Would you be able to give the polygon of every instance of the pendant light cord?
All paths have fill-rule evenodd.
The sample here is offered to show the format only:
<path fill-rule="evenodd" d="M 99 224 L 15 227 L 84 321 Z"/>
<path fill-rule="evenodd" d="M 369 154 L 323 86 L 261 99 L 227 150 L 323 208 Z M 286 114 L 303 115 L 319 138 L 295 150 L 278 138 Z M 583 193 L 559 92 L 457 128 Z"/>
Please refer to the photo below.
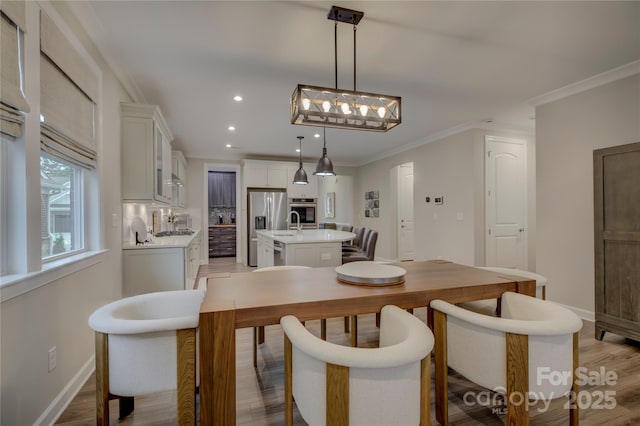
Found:
<path fill-rule="evenodd" d="M 337 29 L 338 23 L 336 20 L 334 27 L 334 53 L 335 73 L 335 88 L 337 91 L 338 87 L 338 65 L 337 44 Z"/>
<path fill-rule="evenodd" d="M 356 91 L 356 37 L 357 27 L 354 23 L 353 30 L 353 43 L 354 47 L 353 60 L 353 90 Z"/>

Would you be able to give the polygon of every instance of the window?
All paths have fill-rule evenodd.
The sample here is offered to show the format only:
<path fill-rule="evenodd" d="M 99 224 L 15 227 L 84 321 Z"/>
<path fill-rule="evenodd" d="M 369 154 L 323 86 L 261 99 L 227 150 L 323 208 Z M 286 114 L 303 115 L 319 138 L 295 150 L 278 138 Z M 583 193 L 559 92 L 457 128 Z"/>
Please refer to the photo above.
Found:
<path fill-rule="evenodd" d="M 40 159 L 41 197 L 41 256 L 45 262 L 85 250 L 85 232 L 86 218 L 84 183 L 96 166 L 97 153 L 95 149 L 95 104 L 96 82 L 89 69 L 59 29 L 46 14 L 41 12 L 40 100 L 41 154 Z"/>
<path fill-rule="evenodd" d="M 85 246 L 84 242 L 83 223 L 84 211 L 83 204 L 83 169 L 47 155 L 40 155 L 41 181 L 41 247 L 43 260 L 51 260 L 67 254 L 83 250 Z"/>

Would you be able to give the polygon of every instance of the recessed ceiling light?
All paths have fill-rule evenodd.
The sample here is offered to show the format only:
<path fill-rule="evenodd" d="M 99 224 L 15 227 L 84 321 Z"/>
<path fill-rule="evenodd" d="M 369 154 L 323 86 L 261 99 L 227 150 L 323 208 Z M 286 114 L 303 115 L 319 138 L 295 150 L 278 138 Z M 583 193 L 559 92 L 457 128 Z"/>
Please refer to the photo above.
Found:
<path fill-rule="evenodd" d="M 228 129 L 230 131 L 235 131 L 235 127 L 233 126 L 229 126 Z"/>
<path fill-rule="evenodd" d="M 226 146 L 225 144 L 226 148 L 230 148 L 233 146 L 230 144 L 226 144 Z"/>
<path fill-rule="evenodd" d="M 239 95 L 235 95 L 233 99 L 238 102 L 242 101 L 243 99 L 243 97 Z"/>
<path fill-rule="evenodd" d="M 319 132 L 318 134 L 317 132 L 315 135 L 314 133 L 314 138 L 319 138 L 320 136 Z"/>

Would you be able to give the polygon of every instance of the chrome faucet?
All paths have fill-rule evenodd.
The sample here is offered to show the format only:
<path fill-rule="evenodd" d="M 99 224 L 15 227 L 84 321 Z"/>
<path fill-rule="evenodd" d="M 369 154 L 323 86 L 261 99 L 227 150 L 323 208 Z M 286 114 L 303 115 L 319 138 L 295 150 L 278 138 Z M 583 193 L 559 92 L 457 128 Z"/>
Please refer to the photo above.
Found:
<path fill-rule="evenodd" d="M 293 209 L 290 213 L 289 218 L 290 219 L 291 214 L 295 214 L 297 218 L 297 232 L 300 233 L 302 232 L 302 228 L 300 222 L 300 216 L 298 212 L 294 210 Z"/>

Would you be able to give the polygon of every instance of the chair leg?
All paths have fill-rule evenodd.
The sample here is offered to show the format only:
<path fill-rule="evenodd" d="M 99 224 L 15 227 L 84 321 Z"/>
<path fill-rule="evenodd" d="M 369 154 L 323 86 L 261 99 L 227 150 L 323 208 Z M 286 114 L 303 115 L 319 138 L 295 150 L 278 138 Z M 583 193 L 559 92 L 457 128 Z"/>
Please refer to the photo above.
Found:
<path fill-rule="evenodd" d="M 579 335 L 577 332 L 573 334 L 573 378 L 572 387 L 570 395 L 576 397 L 579 395 L 579 386 L 577 382 L 577 378 L 575 373 L 579 365 Z M 569 414 L 570 416 L 570 426 L 579 426 L 579 408 L 577 402 L 577 398 L 574 398 L 574 404 L 570 408 Z M 544 292 L 544 286 L 543 289 Z"/>
<path fill-rule="evenodd" d="M 119 411 L 119 419 L 123 419 L 129 415 L 134 411 L 134 397 L 118 397 Z"/>
<path fill-rule="evenodd" d="M 178 426 L 194 426 L 196 422 L 196 397 L 195 393 L 196 385 L 196 328 L 177 330 L 176 334 L 177 342 L 177 420 Z"/>
<path fill-rule="evenodd" d="M 350 329 L 350 320 L 348 316 L 345 316 L 344 319 L 344 333 L 348 333 Z"/>
<path fill-rule="evenodd" d="M 433 318 L 433 325 L 435 341 L 435 396 L 436 418 L 439 423 L 444 426 L 448 425 L 448 373 L 447 348 L 446 315 L 440 311 L 432 310 Z"/>
<path fill-rule="evenodd" d="M 327 363 L 326 364 L 326 426 L 340 426 L 349 424 L 349 367 Z"/>
<path fill-rule="evenodd" d="M 108 344 L 108 335 L 96 331 L 95 336 L 96 388 L 96 424 L 99 426 L 109 426 L 109 397 Z"/>
<path fill-rule="evenodd" d="M 265 342 L 265 327 L 263 326 L 259 326 L 258 329 L 258 344 L 261 344 Z"/>
<path fill-rule="evenodd" d="M 529 425 L 529 402 L 528 398 L 529 392 L 528 336 L 519 334 L 510 333 L 506 333 L 506 377 L 507 425 Z"/>
<path fill-rule="evenodd" d="M 293 405 L 292 382 L 292 345 L 287 335 L 285 333 L 284 340 L 284 370 L 285 376 L 284 384 L 285 392 L 285 426 L 293 426 Z"/>
<path fill-rule="evenodd" d="M 258 327 L 254 327 L 253 330 L 253 337 L 252 341 L 253 345 L 253 366 L 257 368 L 257 347 L 258 331 Z"/>
<path fill-rule="evenodd" d="M 430 405 L 430 398 L 431 376 L 430 369 L 431 371 L 431 357 L 429 353 L 426 357 L 421 360 L 420 399 L 420 426 L 429 426 L 431 414 Z"/>

